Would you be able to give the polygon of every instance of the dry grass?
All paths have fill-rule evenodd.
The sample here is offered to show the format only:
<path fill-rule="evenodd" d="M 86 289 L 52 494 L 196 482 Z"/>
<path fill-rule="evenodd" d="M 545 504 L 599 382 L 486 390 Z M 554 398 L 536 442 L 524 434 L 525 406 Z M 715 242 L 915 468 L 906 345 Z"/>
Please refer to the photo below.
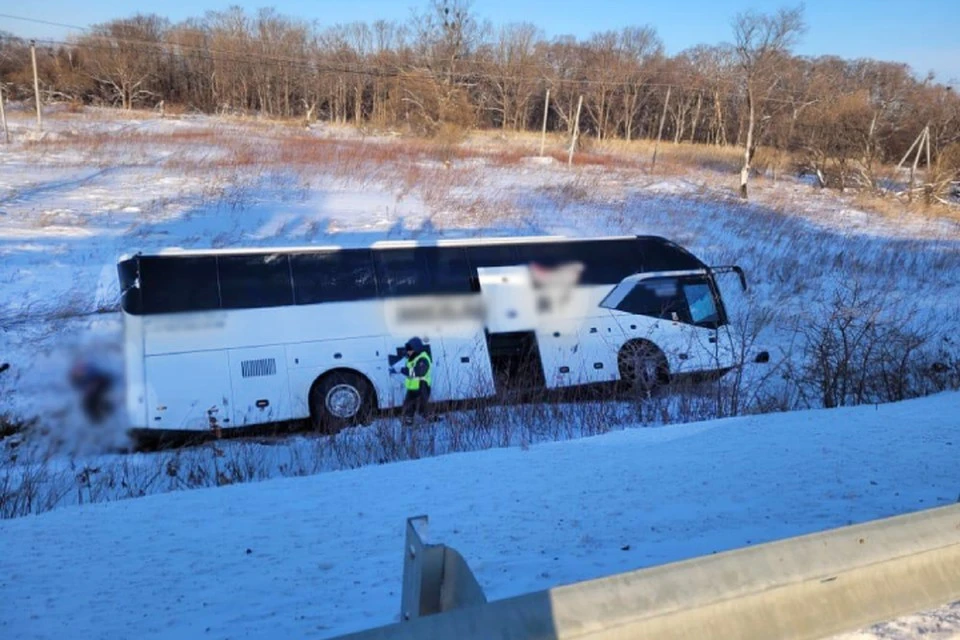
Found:
<path fill-rule="evenodd" d="M 321 173 L 363 185 L 377 183 L 397 185 L 402 194 L 416 192 L 427 202 L 442 209 L 455 201 L 450 197 L 455 188 L 478 186 L 483 166 L 501 169 L 525 165 L 540 153 L 540 133 L 532 132 L 451 130 L 430 138 L 411 135 L 367 135 L 350 126 L 323 123 L 320 135 L 295 118 L 281 121 L 255 117 L 226 115 L 214 119 L 199 119 L 173 131 L 149 131 L 130 125 L 108 133 L 79 127 L 24 144 L 40 153 L 52 155 L 55 162 L 80 163 L 89 166 L 152 165 L 175 171 L 229 170 L 255 178 L 274 171 L 292 171 L 304 177 Z M 655 140 L 597 140 L 585 136 L 573 159 L 574 168 L 600 169 L 610 178 L 621 178 L 624 184 L 632 184 L 638 175 L 696 177 L 699 172 L 710 172 L 710 184 L 729 194 L 736 193 L 742 149 L 666 141 L 659 145 L 656 168 L 651 166 Z M 960 219 L 960 208 L 919 200 L 909 203 L 894 196 L 852 191 L 840 197 L 853 207 L 895 219 L 909 217 Z M 93 120 L 153 120 L 159 116 L 153 112 L 92 109 L 73 115 L 65 107 L 54 112 L 55 119 L 74 119 L 78 124 Z M 789 155 L 761 147 L 755 159 L 756 170 L 775 179 L 789 173 L 796 160 Z M 566 167 L 568 156 L 566 135 L 553 133 L 546 136 L 545 155 L 560 169 Z M 758 196 L 763 203 L 782 211 L 789 210 L 789 197 L 778 204 L 775 188 Z M 769 178 L 755 175 L 751 184 L 761 188 L 771 185 Z M 80 157 L 72 160 L 65 152 L 77 152 Z M 483 208 L 478 198 L 471 208 Z"/>
<path fill-rule="evenodd" d="M 921 195 L 910 201 L 903 197 L 895 197 L 864 191 L 858 191 L 851 200 L 858 209 L 877 214 L 885 218 L 898 220 L 908 217 L 914 219 L 918 218 L 929 220 L 945 219 L 960 222 L 960 207 L 947 205 L 936 201 L 926 203 Z"/>

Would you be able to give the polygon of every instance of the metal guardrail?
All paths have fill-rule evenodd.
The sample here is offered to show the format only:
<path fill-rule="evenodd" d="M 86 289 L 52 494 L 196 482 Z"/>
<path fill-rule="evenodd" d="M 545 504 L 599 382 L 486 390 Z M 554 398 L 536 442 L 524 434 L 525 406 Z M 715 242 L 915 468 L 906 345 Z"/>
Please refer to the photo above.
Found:
<path fill-rule="evenodd" d="M 401 599 L 401 619 L 406 622 L 421 617 L 487 602 L 483 591 L 466 562 L 459 552 L 443 544 L 428 544 L 426 540 L 428 519 L 425 515 L 407 519 L 404 561 L 403 584 Z"/>
<path fill-rule="evenodd" d="M 953 505 L 610 576 L 487 603 L 481 588 L 460 555 L 445 545 L 427 545 L 422 538 L 426 517 L 408 520 L 402 622 L 345 636 L 341 640 L 397 640 L 415 638 L 470 640 L 508 638 L 516 640 L 588 638 L 655 638 L 659 640 L 717 638 L 725 640 L 816 639 L 854 630 L 960 599 L 960 505 Z"/>

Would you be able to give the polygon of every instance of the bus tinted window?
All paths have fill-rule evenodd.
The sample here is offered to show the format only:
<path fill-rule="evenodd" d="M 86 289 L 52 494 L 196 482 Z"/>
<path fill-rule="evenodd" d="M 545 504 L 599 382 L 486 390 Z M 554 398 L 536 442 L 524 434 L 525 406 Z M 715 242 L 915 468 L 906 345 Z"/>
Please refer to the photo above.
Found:
<path fill-rule="evenodd" d="M 142 307 L 145 314 L 216 309 L 220 307 L 219 291 L 217 277 L 217 262 L 215 257 L 178 257 L 174 258 L 142 257 L 140 261 L 140 279 L 142 291 Z"/>
<path fill-rule="evenodd" d="M 431 276 L 433 292 L 441 293 L 471 293 L 471 274 L 466 252 L 462 247 L 428 247 L 416 250 L 424 252 L 427 268 Z"/>
<path fill-rule="evenodd" d="M 134 315 L 138 315 L 142 313 L 141 294 L 140 288 L 134 286 L 137 282 L 139 268 L 137 258 L 131 258 L 118 263 L 118 272 L 121 295 L 121 308 L 126 312 Z"/>
<path fill-rule="evenodd" d="M 678 245 L 662 239 L 638 238 L 635 242 L 641 258 L 642 271 L 658 271 L 696 269 L 704 267 L 703 263 Z"/>
<path fill-rule="evenodd" d="M 382 295 L 395 296 L 428 294 L 433 292 L 430 274 L 427 265 L 425 250 L 404 249 L 382 249 L 375 252 L 376 273 Z"/>
<path fill-rule="evenodd" d="M 651 278 L 639 282 L 616 308 L 620 310 L 630 313 L 680 321 L 687 321 L 686 304 L 682 296 L 679 283 L 676 278 Z"/>
<path fill-rule="evenodd" d="M 580 247 L 582 243 L 576 242 L 542 242 L 540 243 L 520 245 L 519 252 L 525 263 L 533 262 L 545 267 L 554 267 L 575 262 L 584 263 L 584 253 Z"/>
<path fill-rule="evenodd" d="M 293 304 L 293 292 L 287 255 L 280 254 L 261 254 L 259 255 L 225 256 L 218 258 L 219 273 L 222 307 L 228 309 L 280 306 Z"/>
<path fill-rule="evenodd" d="M 290 256 L 291 265 L 294 281 L 296 304 L 313 304 L 325 302 L 350 301 L 372 298 L 377 295 L 377 286 L 373 268 L 371 252 L 365 249 L 355 249 L 305 254 L 297 254 Z"/>
<path fill-rule="evenodd" d="M 624 278 L 639 271 L 640 261 L 636 245 L 632 240 L 592 240 L 557 243 L 545 242 L 520 246 L 520 252 L 525 262 L 535 262 L 547 268 L 574 262 L 582 264 L 583 269 L 579 283 L 585 285 L 616 284 Z"/>
<path fill-rule="evenodd" d="M 520 265 L 527 261 L 520 254 L 516 246 L 508 244 L 502 245 L 491 245 L 467 247 L 466 250 L 472 271 L 480 267 L 491 267 Z"/>
<path fill-rule="evenodd" d="M 614 284 L 619 282 L 624 278 L 639 272 L 641 268 L 641 258 L 637 249 L 636 243 L 631 240 L 605 240 L 603 241 L 587 241 L 579 243 L 587 265 L 582 281 L 585 284 Z"/>
<path fill-rule="evenodd" d="M 136 282 L 138 275 L 138 261 L 136 257 L 118 262 L 118 275 L 121 292 L 133 286 Z"/>
<path fill-rule="evenodd" d="M 692 323 L 705 326 L 716 326 L 720 318 L 710 286 L 705 280 L 687 282 L 683 284 L 684 295 L 688 305 Z"/>

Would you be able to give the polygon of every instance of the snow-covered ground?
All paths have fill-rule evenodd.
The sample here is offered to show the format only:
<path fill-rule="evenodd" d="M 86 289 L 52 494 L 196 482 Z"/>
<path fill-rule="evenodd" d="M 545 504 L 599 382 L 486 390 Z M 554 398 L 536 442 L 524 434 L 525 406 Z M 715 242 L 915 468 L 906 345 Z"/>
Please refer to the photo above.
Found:
<path fill-rule="evenodd" d="M 430 518 L 430 539 L 452 545 L 463 553 L 491 600 L 562 584 L 956 502 L 960 485 L 956 450 L 960 445 L 960 392 L 950 392 L 895 404 L 743 417 L 653 429 L 633 429 L 572 441 L 450 455 L 317 475 L 66 508 L 40 515 L 0 522 L 0 636 L 11 638 L 227 638 L 326 637 L 395 621 L 399 610 L 405 518 L 426 513 Z"/>
<path fill-rule="evenodd" d="M 0 379 L 4 411 L 23 418 L 42 414 L 49 429 L 75 425 L 74 399 L 63 383 L 70 358 L 92 353 L 118 372 L 121 366 L 115 261 L 123 253 L 164 248 L 322 244 L 361 245 L 381 239 L 548 233 L 578 236 L 651 233 L 669 236 L 712 264 L 740 263 L 747 271 L 752 291 L 745 302 L 732 306 L 746 332 L 756 332 L 773 351 L 774 367 L 797 363 L 797 329 L 808 319 L 822 316 L 839 288 L 863 287 L 863 296 L 883 301 L 892 322 L 951 337 L 960 325 L 960 222 L 908 214 L 883 216 L 858 210 L 853 198 L 815 189 L 792 177 L 755 181 L 749 205 L 736 198 L 732 174 L 669 164 L 669 154 L 656 175 L 636 164 L 643 158 L 573 167 L 521 157 L 536 146 L 486 140 L 463 146 L 464 157 L 435 148 L 320 125 L 309 131 L 289 126 L 190 117 L 162 119 L 150 114 L 123 115 L 95 110 L 47 117 L 42 135 L 35 132 L 30 110 L 10 109 L 14 143 L 0 148 L 0 359 L 13 365 Z M 760 405 L 817 406 L 809 398 L 783 397 L 783 390 L 770 385 L 751 409 L 765 409 Z M 943 344 L 932 339 L 925 347 L 934 359 Z M 955 339 L 945 348 L 956 355 Z"/>
<path fill-rule="evenodd" d="M 537 148 L 485 139 L 465 145 L 463 155 L 322 125 L 311 129 L 199 117 L 169 118 L 95 111 L 48 117 L 37 135 L 29 109 L 9 111 L 14 144 L 0 147 L 0 364 L 0 421 L 34 418 L 64 446 L 52 454 L 45 439 L 6 439 L 0 461 L 0 495 L 27 477 L 38 492 L 26 512 L 53 512 L 0 523 L 0 634 L 4 637 L 144 637 L 296 635 L 318 637 L 389 622 L 398 606 L 403 521 L 409 514 L 430 513 L 433 534 L 464 552 L 491 598 L 952 502 L 960 489 L 955 462 L 960 395 L 950 391 L 904 403 L 824 411 L 796 411 L 822 403 L 797 377 L 811 374 L 804 345 L 833 312 L 875 312 L 875 323 L 923 337 L 912 357 L 923 366 L 907 374 L 908 396 L 960 386 L 960 225 L 955 219 L 867 213 L 849 196 L 818 190 L 790 176 L 754 181 L 749 205 L 735 197 L 734 175 L 663 162 L 655 175 L 634 163 L 574 166 L 533 158 Z M 328 439 L 303 436 L 265 443 L 226 443 L 173 454 L 120 455 L 103 450 L 125 443 L 121 416 L 103 430 L 84 428 L 64 376 L 73 357 L 91 354 L 122 375 L 115 261 L 121 254 L 162 248 L 330 244 L 357 246 L 384 239 L 530 234 L 599 235 L 650 233 L 671 237 L 711 264 L 742 264 L 752 287 L 743 297 L 727 282 L 735 325 L 773 352 L 770 365 L 752 368 L 717 397 L 669 396 L 650 404 L 566 405 L 540 412 L 518 408 L 452 415 L 405 450 L 389 420 Z M 746 418 L 637 429 L 728 414 L 732 392 Z"/>

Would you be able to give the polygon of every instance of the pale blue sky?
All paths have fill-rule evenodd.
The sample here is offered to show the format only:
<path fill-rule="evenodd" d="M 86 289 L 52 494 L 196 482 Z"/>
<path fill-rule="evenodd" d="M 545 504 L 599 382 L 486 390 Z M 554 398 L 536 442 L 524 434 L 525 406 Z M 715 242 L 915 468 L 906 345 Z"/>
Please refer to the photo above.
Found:
<path fill-rule="evenodd" d="M 956 0 L 805 0 L 805 16 L 809 28 L 795 52 L 806 55 L 833 54 L 848 58 L 865 57 L 906 62 L 920 75 L 932 70 L 940 82 L 960 82 L 960 3 Z M 477 16 L 497 24 L 525 21 L 541 27 L 548 37 L 569 33 L 583 38 L 594 32 L 644 24 L 654 26 L 671 54 L 698 43 L 714 44 L 731 39 L 730 22 L 737 12 L 752 8 L 769 12 L 781 6 L 796 6 L 797 2 L 778 3 L 743 0 L 474 0 L 471 7 Z M 263 6 L 274 7 L 281 13 L 328 25 L 357 21 L 406 20 L 414 9 L 426 8 L 427 0 L 287 0 L 283 1 L 213 0 L 167 0 L 161 3 L 110 0 L 34 0 L 29 3 L 8 3 L 0 12 L 31 19 L 84 26 L 141 12 L 165 15 L 173 21 L 200 16 L 207 10 L 221 10 L 236 4 L 253 11 Z M 69 29 L 0 17 L 0 29 L 25 37 L 62 39 Z"/>

